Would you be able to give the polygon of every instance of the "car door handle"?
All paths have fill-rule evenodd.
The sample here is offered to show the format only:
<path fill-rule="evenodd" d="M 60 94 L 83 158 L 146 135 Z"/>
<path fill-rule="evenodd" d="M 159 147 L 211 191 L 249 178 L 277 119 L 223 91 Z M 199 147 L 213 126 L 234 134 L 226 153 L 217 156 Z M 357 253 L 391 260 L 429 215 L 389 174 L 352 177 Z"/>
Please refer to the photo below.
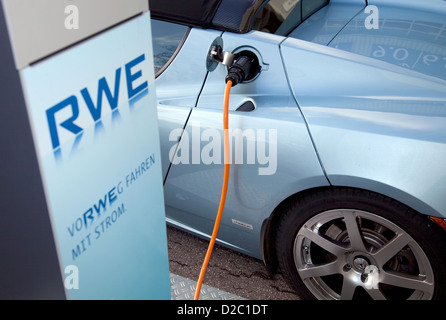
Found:
<path fill-rule="evenodd" d="M 246 101 L 236 109 L 236 111 L 249 112 L 255 110 L 255 106 L 253 102 L 251 101 Z"/>

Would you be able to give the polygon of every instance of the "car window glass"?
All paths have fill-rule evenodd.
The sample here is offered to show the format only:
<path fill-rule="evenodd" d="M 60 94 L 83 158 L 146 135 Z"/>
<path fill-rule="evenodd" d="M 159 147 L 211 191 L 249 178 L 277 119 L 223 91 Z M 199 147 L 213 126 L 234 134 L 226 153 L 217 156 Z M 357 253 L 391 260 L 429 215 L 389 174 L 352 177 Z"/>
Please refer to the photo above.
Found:
<path fill-rule="evenodd" d="M 154 66 L 156 77 L 167 67 L 179 48 L 183 43 L 189 29 L 188 27 L 181 25 L 152 19 L 152 37 L 154 56 Z"/>
<path fill-rule="evenodd" d="M 252 29 L 281 35 L 286 35 L 290 32 L 303 21 L 325 5 L 328 4 L 329 0 L 271 0 L 264 6 L 257 16 Z"/>

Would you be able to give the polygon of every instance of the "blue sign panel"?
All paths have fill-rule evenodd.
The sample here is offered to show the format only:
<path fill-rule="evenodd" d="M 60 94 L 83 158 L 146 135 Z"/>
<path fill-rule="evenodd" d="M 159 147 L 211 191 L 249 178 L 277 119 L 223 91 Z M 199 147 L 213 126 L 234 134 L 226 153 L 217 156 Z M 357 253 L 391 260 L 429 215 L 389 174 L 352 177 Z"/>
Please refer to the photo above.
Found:
<path fill-rule="evenodd" d="M 63 267 L 62 274 L 69 299 L 170 299 L 170 286 L 158 126 L 155 90 L 150 18 L 148 13 L 107 31 L 21 71 L 29 115 L 61 263 Z"/>

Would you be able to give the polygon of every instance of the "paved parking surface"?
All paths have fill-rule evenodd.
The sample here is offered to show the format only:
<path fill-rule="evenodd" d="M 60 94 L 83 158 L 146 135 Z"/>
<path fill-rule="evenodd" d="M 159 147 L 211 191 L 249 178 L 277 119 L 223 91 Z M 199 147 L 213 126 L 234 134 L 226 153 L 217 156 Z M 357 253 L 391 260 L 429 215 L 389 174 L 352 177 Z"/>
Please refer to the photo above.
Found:
<path fill-rule="evenodd" d="M 300 300 L 299 296 L 288 286 L 281 274 L 277 274 L 271 275 L 268 270 L 263 264 L 263 262 L 225 248 L 220 246 L 216 245 L 213 250 L 211 258 L 205 276 L 203 285 L 210 286 L 249 300 Z M 167 227 L 169 262 L 170 272 L 181 277 L 195 281 L 198 279 L 201 268 L 208 246 L 208 242 L 204 240 L 171 227 Z"/>

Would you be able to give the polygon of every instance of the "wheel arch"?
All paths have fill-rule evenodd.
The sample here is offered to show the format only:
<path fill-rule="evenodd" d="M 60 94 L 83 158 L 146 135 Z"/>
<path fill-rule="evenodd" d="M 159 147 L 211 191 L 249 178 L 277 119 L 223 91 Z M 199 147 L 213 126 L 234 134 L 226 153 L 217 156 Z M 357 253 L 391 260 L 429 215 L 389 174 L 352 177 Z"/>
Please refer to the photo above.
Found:
<path fill-rule="evenodd" d="M 278 264 L 275 247 L 276 231 L 281 218 L 284 213 L 285 209 L 290 203 L 299 199 L 314 196 L 319 192 L 330 190 L 339 189 L 349 190 L 353 191 L 358 190 L 369 192 L 384 197 L 401 204 L 429 220 L 435 228 L 441 228 L 429 219 L 429 215 L 441 217 L 442 215 L 427 204 L 423 202 L 411 195 L 386 185 L 375 182 L 369 183 L 369 187 L 365 187 L 359 183 L 355 185 L 334 185 L 317 187 L 306 189 L 290 195 L 278 204 L 267 219 L 265 219 L 262 225 L 261 236 L 261 252 L 263 261 L 266 266 L 272 273 L 278 269 Z"/>

